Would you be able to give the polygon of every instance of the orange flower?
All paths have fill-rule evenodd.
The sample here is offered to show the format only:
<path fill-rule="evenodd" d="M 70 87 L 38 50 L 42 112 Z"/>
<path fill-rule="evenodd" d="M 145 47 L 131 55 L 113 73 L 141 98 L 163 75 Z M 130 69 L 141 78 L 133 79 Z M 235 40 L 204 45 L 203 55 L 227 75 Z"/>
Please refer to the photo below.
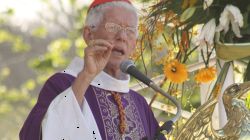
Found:
<path fill-rule="evenodd" d="M 221 90 L 221 87 L 222 89 L 221 83 L 217 83 L 219 84 L 215 85 L 215 89 L 216 90 L 212 91 L 213 98 L 219 99 L 218 98 L 220 94 Z"/>
<path fill-rule="evenodd" d="M 181 83 L 185 81 L 187 79 L 188 75 L 186 67 L 184 64 L 182 64 L 175 59 L 175 60 L 172 61 L 164 66 L 164 73 L 165 75 L 171 82 L 176 83 Z"/>
<path fill-rule="evenodd" d="M 197 82 L 201 82 L 206 83 L 211 81 L 215 79 L 216 75 L 216 71 L 215 67 L 207 67 L 209 68 L 204 68 L 199 70 L 199 72 L 195 75 L 195 79 Z"/>

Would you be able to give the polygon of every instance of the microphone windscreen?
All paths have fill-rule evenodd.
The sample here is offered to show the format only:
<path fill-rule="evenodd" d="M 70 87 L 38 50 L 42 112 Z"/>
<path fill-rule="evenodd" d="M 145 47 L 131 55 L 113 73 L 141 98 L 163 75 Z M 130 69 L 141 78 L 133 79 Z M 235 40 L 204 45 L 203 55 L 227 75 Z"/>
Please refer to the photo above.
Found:
<path fill-rule="evenodd" d="M 120 68 L 122 72 L 127 73 L 127 71 L 130 66 L 134 66 L 134 62 L 131 60 L 126 60 L 124 61 L 120 64 Z"/>
<path fill-rule="evenodd" d="M 139 80 L 145 84 L 149 86 L 149 85 L 152 81 L 146 76 L 138 70 L 136 68 L 133 62 L 134 61 L 128 60 L 126 60 L 122 62 L 120 66 L 121 71 L 125 73 L 129 74 Z"/>

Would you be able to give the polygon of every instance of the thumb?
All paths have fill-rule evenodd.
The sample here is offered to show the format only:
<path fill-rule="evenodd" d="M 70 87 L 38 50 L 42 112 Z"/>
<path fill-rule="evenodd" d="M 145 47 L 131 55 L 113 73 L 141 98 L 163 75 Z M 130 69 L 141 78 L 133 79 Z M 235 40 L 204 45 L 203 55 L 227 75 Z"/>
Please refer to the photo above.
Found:
<path fill-rule="evenodd" d="M 109 58 L 111 54 L 113 46 L 112 47 L 108 47 L 108 51 L 107 49 L 103 55 L 105 58 Z"/>

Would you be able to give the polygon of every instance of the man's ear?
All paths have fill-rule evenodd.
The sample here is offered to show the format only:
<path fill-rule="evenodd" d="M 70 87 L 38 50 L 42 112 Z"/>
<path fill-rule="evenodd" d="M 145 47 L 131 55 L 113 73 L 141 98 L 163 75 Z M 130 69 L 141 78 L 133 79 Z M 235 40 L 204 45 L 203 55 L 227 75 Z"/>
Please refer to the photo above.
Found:
<path fill-rule="evenodd" d="M 89 41 L 93 39 L 93 33 L 90 28 L 90 27 L 85 26 L 84 28 L 83 26 L 83 35 L 82 33 L 83 37 L 83 38 L 88 45 L 88 43 Z"/>

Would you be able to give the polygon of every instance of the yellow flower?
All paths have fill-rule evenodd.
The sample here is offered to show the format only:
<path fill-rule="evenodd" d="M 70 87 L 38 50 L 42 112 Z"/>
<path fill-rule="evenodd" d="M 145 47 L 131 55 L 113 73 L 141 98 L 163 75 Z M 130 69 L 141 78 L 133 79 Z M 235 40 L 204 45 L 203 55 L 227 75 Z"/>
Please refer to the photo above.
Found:
<path fill-rule="evenodd" d="M 199 71 L 195 76 L 195 79 L 197 82 L 201 82 L 206 83 L 211 81 L 215 79 L 216 75 L 216 71 L 215 67 L 207 67 L 209 68 L 204 68 L 200 70 Z"/>
<path fill-rule="evenodd" d="M 175 60 L 172 61 L 164 66 L 164 73 L 165 75 L 171 82 L 176 83 L 181 83 L 185 81 L 187 79 L 188 75 L 186 67 L 184 64 L 182 64 L 175 59 Z"/>

